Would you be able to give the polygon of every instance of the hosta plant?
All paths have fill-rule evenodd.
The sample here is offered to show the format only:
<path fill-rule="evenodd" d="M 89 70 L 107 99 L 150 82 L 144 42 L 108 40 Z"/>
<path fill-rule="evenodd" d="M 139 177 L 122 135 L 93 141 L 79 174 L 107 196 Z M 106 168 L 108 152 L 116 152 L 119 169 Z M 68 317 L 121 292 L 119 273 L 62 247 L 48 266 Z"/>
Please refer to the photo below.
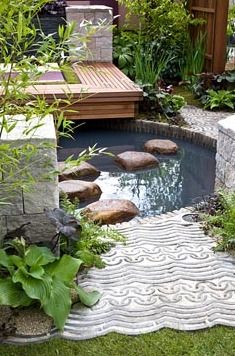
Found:
<path fill-rule="evenodd" d="M 216 90 L 208 90 L 207 93 L 207 97 L 205 103 L 205 108 L 208 108 L 212 110 L 215 109 L 228 109 L 232 110 L 234 109 L 235 101 L 235 95 L 234 91 L 224 90 L 214 91 Z"/>
<path fill-rule="evenodd" d="M 38 303 L 45 313 L 52 317 L 57 328 L 62 330 L 70 310 L 71 306 L 71 289 L 76 291 L 81 302 L 87 306 L 92 306 L 99 300 L 100 294 L 95 291 L 88 293 L 76 284 L 74 280 L 82 264 L 82 260 L 65 254 L 60 258 L 56 257 L 48 248 L 34 245 L 26 246 L 24 240 L 13 241 L 10 248 L 15 247 L 16 254 L 8 254 L 6 249 L 0 249 L 0 305 L 6 305 L 14 308 L 28 306 L 34 303 Z"/>

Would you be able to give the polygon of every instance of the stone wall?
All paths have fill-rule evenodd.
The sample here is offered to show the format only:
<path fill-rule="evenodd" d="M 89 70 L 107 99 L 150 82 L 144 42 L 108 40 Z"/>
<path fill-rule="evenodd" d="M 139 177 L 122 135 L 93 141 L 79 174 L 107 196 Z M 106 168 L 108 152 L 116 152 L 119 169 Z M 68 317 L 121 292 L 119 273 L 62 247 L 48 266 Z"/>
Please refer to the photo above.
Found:
<path fill-rule="evenodd" d="M 86 51 L 84 59 L 88 61 L 112 62 L 112 54 L 113 50 L 112 45 L 112 29 L 110 29 L 110 25 L 112 25 L 113 19 L 113 12 L 111 7 L 104 6 L 98 5 L 78 5 L 74 6 L 68 6 L 66 9 L 66 18 L 68 22 L 76 22 L 76 32 L 84 36 L 92 25 L 92 35 L 90 35 L 85 47 Z M 75 47 L 80 48 L 82 44 L 78 40 L 73 40 L 72 46 Z M 73 60 L 77 60 L 80 59 L 79 56 L 74 56 L 71 50 Z M 88 26 L 84 26 L 84 24 L 88 24 Z M 81 51 L 84 50 L 82 47 Z"/>
<path fill-rule="evenodd" d="M 23 159 L 19 167 L 27 167 L 27 173 L 22 169 L 17 170 L 16 174 L 10 176 L 7 172 L 10 168 L 7 168 L 5 173 L 1 175 L 0 188 L 0 202 L 4 197 L 9 204 L 5 205 L 0 205 L 0 240 L 8 232 L 18 228 L 23 224 L 29 223 L 26 228 L 26 235 L 32 242 L 45 241 L 50 240 L 55 234 L 55 229 L 45 215 L 44 210 L 45 207 L 54 208 L 59 206 L 58 178 L 56 174 L 52 175 L 51 172 L 57 170 L 57 155 L 56 146 L 57 142 L 53 119 L 52 115 L 48 115 L 44 121 L 44 125 L 37 128 L 30 136 L 24 134 L 25 126 L 25 118 L 21 115 L 11 118 L 18 123 L 15 128 L 9 133 L 3 132 L 0 139 L 0 144 L 9 144 L 15 147 L 22 147 L 26 144 L 32 144 L 37 148 L 35 153 L 27 159 Z M 30 176 L 34 177 L 36 182 L 28 192 L 23 182 L 28 180 Z M 7 189 L 17 180 L 17 176 L 22 182 L 22 186 L 14 190 Z M 38 124 L 36 117 L 34 124 Z"/>
<path fill-rule="evenodd" d="M 219 131 L 218 136 L 217 146 L 216 163 L 216 187 L 218 188 L 222 187 L 226 188 L 230 190 L 235 190 L 235 115 L 233 115 L 223 120 L 219 121 L 218 126 Z"/>

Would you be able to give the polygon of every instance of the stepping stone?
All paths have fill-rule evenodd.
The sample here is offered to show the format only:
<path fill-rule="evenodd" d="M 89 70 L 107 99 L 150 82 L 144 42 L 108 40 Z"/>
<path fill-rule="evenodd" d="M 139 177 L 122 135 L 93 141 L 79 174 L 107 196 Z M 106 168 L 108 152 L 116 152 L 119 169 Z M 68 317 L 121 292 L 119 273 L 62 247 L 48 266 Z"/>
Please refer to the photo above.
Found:
<path fill-rule="evenodd" d="M 168 154 L 176 154 L 178 150 L 178 148 L 177 144 L 170 140 L 158 139 L 148 140 L 144 145 L 144 150 L 147 152 L 151 153 Z"/>
<path fill-rule="evenodd" d="M 151 168 L 156 166 L 160 163 L 159 162 L 156 157 L 149 153 L 144 152 L 130 151 L 126 151 L 116 156 L 115 161 L 124 169 L 128 171 L 132 171 L 141 169 L 146 168 Z"/>
<path fill-rule="evenodd" d="M 94 179 L 98 177 L 100 173 L 94 166 L 86 162 L 83 162 L 77 166 L 74 166 L 70 168 L 65 169 L 66 165 L 65 162 L 58 162 L 58 168 L 60 172 L 59 175 L 59 181 L 70 180 L 74 180 L 78 179 L 82 177 L 87 177 L 94 176 Z"/>
<path fill-rule="evenodd" d="M 101 224 L 114 224 L 119 223 L 130 220 L 139 214 L 139 211 L 135 204 L 128 200 L 108 199 L 104 200 L 101 200 L 88 205 L 85 209 L 82 210 L 82 214 L 86 216 L 90 219 Z"/>
<path fill-rule="evenodd" d="M 61 195 L 66 194 L 70 200 L 75 200 L 73 199 L 77 198 L 82 201 L 87 200 L 93 198 L 99 199 L 99 198 L 102 193 L 102 192 L 100 188 L 96 183 L 92 182 L 87 182 L 79 180 L 64 180 L 66 181 L 59 182 L 59 190 Z"/>

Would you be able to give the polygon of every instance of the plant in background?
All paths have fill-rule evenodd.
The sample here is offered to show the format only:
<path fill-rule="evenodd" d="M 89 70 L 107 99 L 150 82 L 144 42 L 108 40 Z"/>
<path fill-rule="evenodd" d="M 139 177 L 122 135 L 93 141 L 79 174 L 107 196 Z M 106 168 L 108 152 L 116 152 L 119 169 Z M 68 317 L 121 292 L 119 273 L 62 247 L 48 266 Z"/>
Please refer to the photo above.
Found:
<path fill-rule="evenodd" d="M 235 82 L 235 71 L 227 71 L 222 74 L 203 73 L 197 76 L 197 80 L 191 87 L 193 93 L 201 102 L 207 109 L 233 109 L 235 102 L 234 98 Z"/>
<path fill-rule="evenodd" d="M 227 34 L 229 37 L 231 43 L 234 44 L 234 40 L 235 26 L 235 5 L 229 7 L 228 18 L 227 30 Z"/>
<path fill-rule="evenodd" d="M 126 6 L 128 13 L 127 18 L 129 18 L 133 15 L 138 18 L 139 28 L 140 29 L 146 44 L 151 43 L 155 41 L 158 45 L 156 49 L 160 48 L 162 52 L 166 54 L 170 57 L 174 57 L 174 61 L 168 65 L 167 70 L 164 75 L 169 78 L 178 78 L 179 72 L 179 63 L 182 57 L 182 53 L 187 43 L 187 36 L 189 25 L 196 24 L 201 21 L 197 19 L 193 19 L 187 10 L 186 1 L 184 0 L 175 1 L 169 0 L 151 0 L 153 1 L 145 0 L 141 1 L 137 0 L 118 0 L 120 4 Z"/>
<path fill-rule="evenodd" d="M 138 34 L 132 31 L 127 31 L 124 30 L 120 31 L 116 31 L 116 33 L 114 33 L 113 46 L 113 53 L 114 63 L 128 76 L 132 79 L 134 79 L 135 75 L 134 62 L 134 57 L 136 45 L 138 41 Z"/>
<path fill-rule="evenodd" d="M 150 45 L 145 45 L 141 43 L 141 39 L 137 46 L 135 54 L 135 81 L 142 86 L 143 85 L 150 85 L 153 87 L 157 87 L 159 81 L 163 72 L 166 68 L 171 59 L 168 54 L 163 53 L 159 49 L 159 53 L 156 53 L 155 46 L 155 42 Z"/>
<path fill-rule="evenodd" d="M 205 108 L 209 108 L 210 110 L 219 109 L 227 109 L 234 110 L 235 104 L 235 93 L 234 91 L 222 90 L 216 91 L 212 90 L 208 90 L 204 105 Z"/>
<path fill-rule="evenodd" d="M 55 257 L 49 249 L 45 247 L 40 247 L 33 245 L 26 247 L 24 240 L 17 241 L 15 250 L 15 254 L 8 255 L 7 250 L 0 249 L 0 305 L 6 305 L 15 308 L 17 307 L 28 306 L 34 303 L 39 303 L 44 312 L 53 318 L 56 327 L 62 330 L 71 307 L 71 289 L 76 290 L 81 302 L 87 306 L 93 306 L 99 299 L 101 295 L 97 292 L 93 292 L 87 293 L 73 281 L 82 265 L 82 261 L 65 254 L 60 258 Z M 14 246 L 14 240 L 10 247 Z"/>
<path fill-rule="evenodd" d="M 53 15 L 65 16 L 65 8 L 67 5 L 67 1 L 65 0 L 54 0 L 56 1 L 50 0 L 50 2 L 46 3 L 40 10 L 39 15 L 42 14 Z"/>
<path fill-rule="evenodd" d="M 202 73 L 204 67 L 205 57 L 205 49 L 206 51 L 205 42 L 205 35 L 200 32 L 196 38 L 193 42 L 189 35 L 188 36 L 187 44 L 185 47 L 183 56 L 182 60 L 180 64 L 180 72 L 182 80 L 186 82 L 190 82 L 193 84 L 195 76 L 196 76 L 201 73 Z"/>
<path fill-rule="evenodd" d="M 213 208 L 205 209 L 207 214 L 203 214 L 202 218 L 204 221 L 204 228 L 207 233 L 211 235 L 217 239 L 217 246 L 215 247 L 215 251 L 221 251 L 234 250 L 235 246 L 235 193 L 219 193 L 216 198 L 214 204 L 212 200 Z"/>
<path fill-rule="evenodd" d="M 186 105 L 186 102 L 184 98 L 180 95 L 173 95 L 166 93 L 162 94 L 160 94 L 159 101 L 162 111 L 166 116 L 173 116 L 180 111 L 180 109 Z"/>

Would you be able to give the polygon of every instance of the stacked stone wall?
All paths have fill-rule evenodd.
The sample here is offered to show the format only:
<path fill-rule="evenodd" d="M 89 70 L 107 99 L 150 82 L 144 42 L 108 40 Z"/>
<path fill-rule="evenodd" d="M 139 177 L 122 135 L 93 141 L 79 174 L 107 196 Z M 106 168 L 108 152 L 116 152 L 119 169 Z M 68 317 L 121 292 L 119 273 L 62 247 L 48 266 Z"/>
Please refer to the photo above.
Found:
<path fill-rule="evenodd" d="M 235 115 L 232 116 L 220 121 L 218 125 L 219 132 L 218 133 L 217 147 L 216 162 L 216 187 L 218 188 L 222 187 L 226 188 L 230 190 L 235 190 Z"/>
<path fill-rule="evenodd" d="M 104 6 L 98 5 L 78 5 L 74 6 L 70 6 L 66 8 L 66 18 L 68 22 L 76 22 L 76 32 L 82 35 L 86 34 L 90 25 L 94 31 L 90 37 L 86 44 L 86 61 L 103 62 L 112 62 L 112 55 L 113 49 L 112 42 L 113 38 L 111 26 L 113 22 L 113 11 L 111 7 Z M 78 39 L 73 41 L 73 46 L 78 48 L 82 46 Z M 73 60 L 79 59 L 79 57 L 73 55 Z M 87 22 L 88 26 L 84 26 Z"/>
<path fill-rule="evenodd" d="M 36 151 L 29 160 L 25 159 L 19 165 L 27 167 L 27 175 L 19 177 L 20 171 L 15 175 L 11 175 L 11 179 L 6 171 L 1 177 L 0 188 L 0 201 L 5 200 L 8 204 L 0 205 L 0 239 L 4 237 L 7 232 L 17 229 L 24 224 L 28 224 L 26 229 L 28 238 L 33 242 L 50 240 L 55 234 L 55 229 L 46 217 L 44 213 L 44 208 L 54 208 L 59 206 L 58 175 L 51 173 L 57 171 L 56 135 L 52 116 L 48 115 L 44 121 L 44 125 L 39 127 L 29 136 L 24 134 L 25 127 L 23 117 L 16 116 L 17 126 L 9 133 L 3 132 L 0 140 L 0 144 L 9 144 L 14 147 L 20 147 L 26 144 L 32 144 L 37 147 Z M 25 183 L 30 175 L 35 179 L 36 183 L 32 185 L 30 190 L 26 189 Z M 9 190 L 9 187 L 13 187 L 18 177 L 23 184 L 20 188 Z"/>

